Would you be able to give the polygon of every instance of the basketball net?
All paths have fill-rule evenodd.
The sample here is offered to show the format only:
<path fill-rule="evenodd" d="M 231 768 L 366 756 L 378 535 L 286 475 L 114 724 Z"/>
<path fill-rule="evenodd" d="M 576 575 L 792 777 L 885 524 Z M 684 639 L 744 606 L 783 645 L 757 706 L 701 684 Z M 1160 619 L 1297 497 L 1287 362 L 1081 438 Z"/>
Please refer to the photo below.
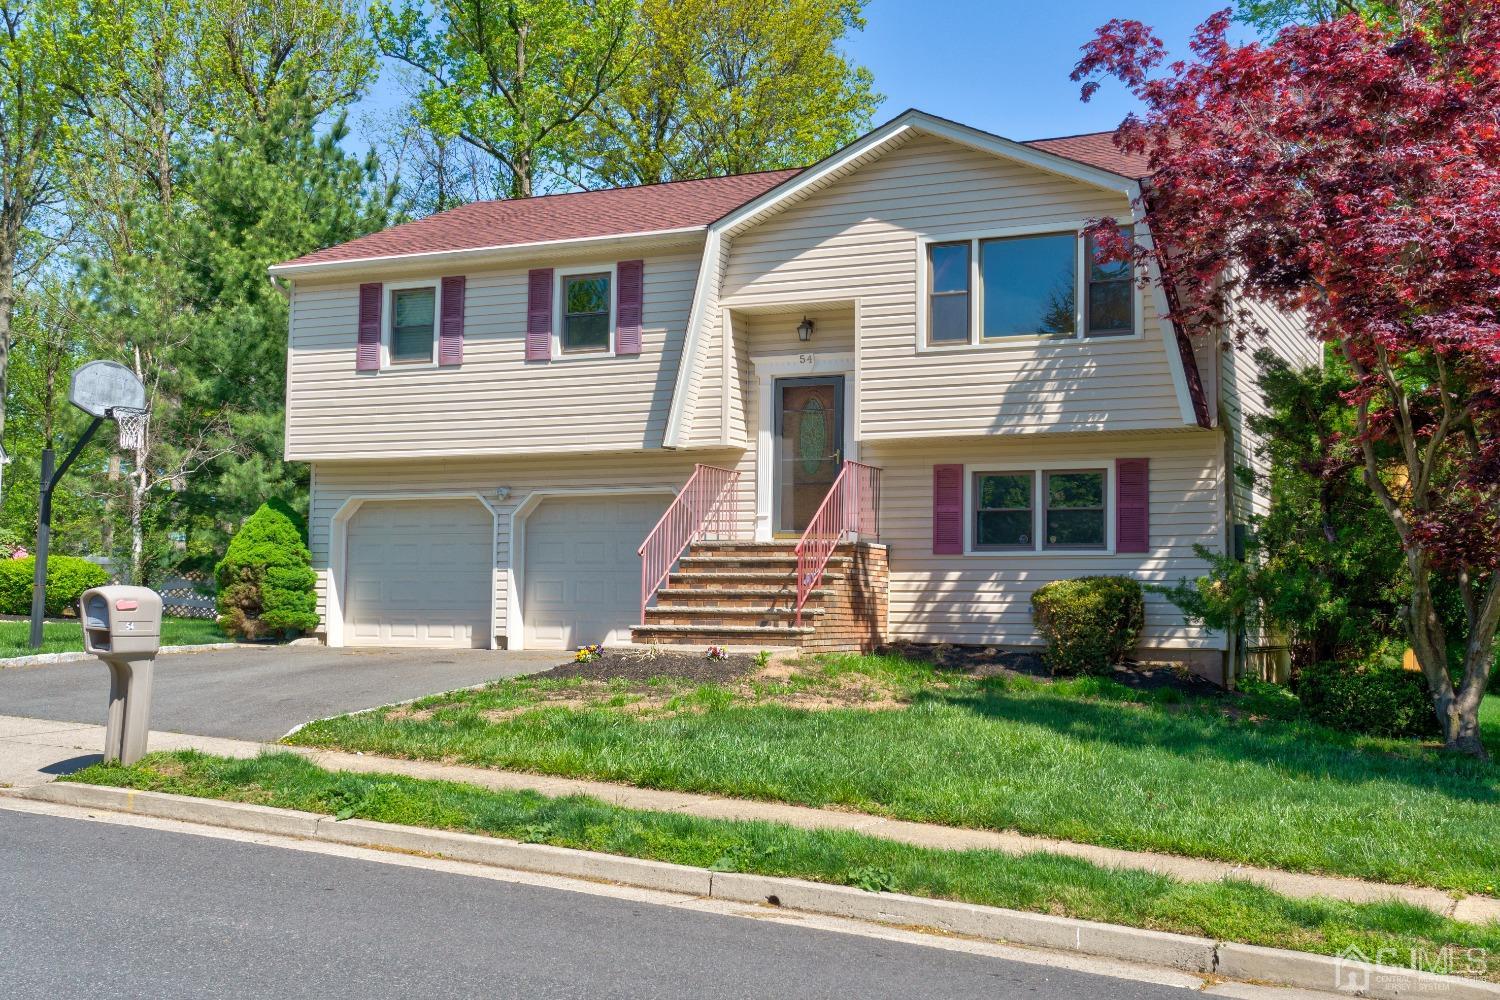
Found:
<path fill-rule="evenodd" d="M 110 414 L 117 424 L 119 444 L 122 449 L 137 449 L 143 444 L 148 420 L 148 410 L 121 407 L 111 409 Z"/>

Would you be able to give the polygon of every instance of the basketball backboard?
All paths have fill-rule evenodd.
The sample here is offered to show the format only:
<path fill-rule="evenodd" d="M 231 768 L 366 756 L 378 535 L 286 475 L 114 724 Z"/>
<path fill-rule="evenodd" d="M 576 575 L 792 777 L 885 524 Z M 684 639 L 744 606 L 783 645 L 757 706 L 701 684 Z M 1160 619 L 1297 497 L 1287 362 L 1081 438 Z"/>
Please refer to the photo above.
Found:
<path fill-rule="evenodd" d="M 139 378 L 126 366 L 115 361 L 97 360 L 86 363 L 74 371 L 71 381 L 69 398 L 74 405 L 95 417 L 110 417 L 113 409 L 141 411 L 147 407 L 145 389 Z"/>

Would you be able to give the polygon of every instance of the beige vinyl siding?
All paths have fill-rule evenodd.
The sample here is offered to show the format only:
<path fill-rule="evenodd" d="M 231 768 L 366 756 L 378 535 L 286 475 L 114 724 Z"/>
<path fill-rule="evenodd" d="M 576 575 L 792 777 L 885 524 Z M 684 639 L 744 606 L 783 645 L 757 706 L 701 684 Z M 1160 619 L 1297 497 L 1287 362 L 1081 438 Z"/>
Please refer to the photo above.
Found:
<path fill-rule="evenodd" d="M 292 296 L 288 382 L 286 451 L 289 459 L 430 457 L 448 455 L 590 452 L 660 447 L 700 258 L 695 249 L 644 257 L 642 353 L 637 357 L 572 358 L 543 364 L 524 361 L 528 267 L 467 272 L 464 362 L 459 368 L 388 369 L 375 373 L 355 371 L 358 281 L 329 284 L 297 283 Z M 573 262 L 537 260 L 535 267 Z M 413 272 L 412 279 L 438 276 Z"/>
<path fill-rule="evenodd" d="M 483 495 L 498 512 L 495 544 L 495 616 L 497 634 L 505 635 L 511 560 L 510 530 L 512 513 L 536 490 L 597 490 L 630 487 L 677 489 L 690 477 L 695 460 L 724 466 L 736 464 L 738 453 L 710 452 L 694 456 L 670 454 L 540 458 L 373 462 L 332 462 L 315 464 L 316 489 L 310 502 L 309 529 L 313 566 L 318 576 L 318 614 L 326 615 L 332 519 L 349 498 L 399 498 L 403 495 Z M 501 501 L 495 492 L 502 486 L 511 488 L 510 496 Z"/>
<path fill-rule="evenodd" d="M 1244 344 L 1222 349 L 1221 361 L 1222 397 L 1220 403 L 1221 420 L 1228 434 L 1235 466 L 1251 468 L 1256 474 L 1256 485 L 1251 487 L 1232 476 L 1235 516 L 1242 521 L 1253 515 L 1260 516 L 1267 513 L 1269 464 L 1259 452 L 1261 440 L 1248 426 L 1248 418 L 1268 412 L 1258 385 L 1261 369 L 1252 355 L 1265 347 L 1298 367 L 1320 366 L 1322 362 L 1322 345 L 1309 334 L 1304 319 L 1252 302 L 1249 307 L 1255 322 L 1267 332 L 1264 339 L 1249 338 Z"/>
<path fill-rule="evenodd" d="M 1206 573 L 1208 566 L 1193 552 L 1195 543 L 1223 551 L 1222 464 L 1217 433 L 1183 430 L 1167 433 L 1059 435 L 924 444 L 920 449 L 866 442 L 861 457 L 882 468 L 881 539 L 890 546 L 890 628 L 892 637 L 912 641 L 1028 645 L 1037 643 L 1029 599 L 1037 587 L 1051 580 L 1097 574 L 1128 575 L 1144 583 L 1171 584 Z M 988 553 L 958 556 L 932 554 L 932 465 L 957 462 L 974 467 L 1026 467 L 1030 463 L 1063 463 L 1076 468 L 1107 468 L 1120 458 L 1150 458 L 1150 553 L 1138 554 Z M 1147 594 L 1143 646 L 1224 649 L 1224 636 L 1186 625 L 1181 612 L 1159 595 Z"/>
<path fill-rule="evenodd" d="M 918 349 L 918 240 L 1055 224 L 1061 227 L 1104 215 L 1128 220 L 1131 208 L 1125 197 L 930 137 L 919 137 L 731 240 L 721 302 L 733 306 L 858 299 L 859 305 L 859 436 L 868 440 L 1023 431 L 1175 428 L 1183 425 L 1160 328 L 1147 295 L 1142 337 L 1035 345 L 984 346 L 931 353 Z"/>

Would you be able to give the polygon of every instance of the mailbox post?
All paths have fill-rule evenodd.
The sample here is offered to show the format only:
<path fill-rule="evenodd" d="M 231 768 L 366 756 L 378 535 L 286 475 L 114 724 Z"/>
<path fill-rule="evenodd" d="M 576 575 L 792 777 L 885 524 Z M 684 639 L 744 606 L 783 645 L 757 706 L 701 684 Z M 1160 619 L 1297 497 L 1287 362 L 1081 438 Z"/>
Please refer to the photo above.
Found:
<path fill-rule="evenodd" d="M 154 661 L 159 648 L 162 607 L 161 596 L 148 588 L 132 586 L 107 586 L 88 590 L 79 598 L 85 650 L 99 657 L 110 670 L 110 689 L 103 759 L 132 765 L 145 754 L 149 723 Z"/>

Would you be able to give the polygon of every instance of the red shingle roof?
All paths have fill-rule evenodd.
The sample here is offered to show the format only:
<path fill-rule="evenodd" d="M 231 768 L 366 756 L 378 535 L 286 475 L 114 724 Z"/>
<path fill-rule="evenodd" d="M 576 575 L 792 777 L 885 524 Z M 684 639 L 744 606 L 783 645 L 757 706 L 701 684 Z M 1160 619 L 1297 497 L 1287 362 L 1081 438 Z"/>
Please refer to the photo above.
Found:
<path fill-rule="evenodd" d="M 1150 172 L 1146 156 L 1120 151 L 1113 143 L 1113 130 L 1072 136 L 1031 140 L 1023 144 L 1029 146 L 1133 179 L 1138 179 L 1148 176 Z"/>
<path fill-rule="evenodd" d="M 653 185 L 541 196 L 528 199 L 483 201 L 472 203 L 314 252 L 287 263 L 296 265 L 509 246 L 549 241 L 601 237 L 705 226 L 801 171 L 783 170 Z"/>
<path fill-rule="evenodd" d="M 475 202 L 312 253 L 286 263 L 293 265 L 340 262 L 522 245 L 542 242 L 605 237 L 707 226 L 801 172 L 792 169 L 643 186 L 549 195 L 526 199 Z M 1113 146 L 1112 131 L 1073 136 L 1033 140 L 1023 144 L 1132 179 L 1148 175 L 1145 157 L 1123 153 Z"/>

